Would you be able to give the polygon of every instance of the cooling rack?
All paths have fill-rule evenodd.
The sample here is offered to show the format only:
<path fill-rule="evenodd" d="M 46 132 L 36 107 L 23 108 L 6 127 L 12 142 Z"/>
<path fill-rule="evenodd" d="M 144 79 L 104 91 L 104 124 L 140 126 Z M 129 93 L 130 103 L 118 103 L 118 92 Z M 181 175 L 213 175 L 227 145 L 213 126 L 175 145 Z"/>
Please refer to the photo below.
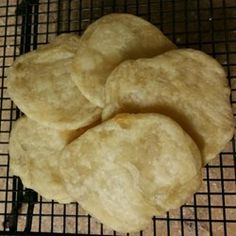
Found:
<path fill-rule="evenodd" d="M 101 1 L 83 0 L 0 0 L 0 65 L 1 77 L 0 104 L 1 108 L 0 113 L 0 235 L 120 235 L 105 227 L 90 216 L 77 203 L 65 205 L 59 204 L 53 201 L 47 201 L 38 195 L 33 190 L 24 188 L 20 179 L 9 174 L 9 161 L 8 148 L 9 134 L 13 123 L 21 114 L 9 98 L 6 89 L 6 75 L 7 69 L 16 57 L 37 47 L 48 42 L 61 32 L 75 32 L 81 35 L 89 24 L 103 15 L 115 12 L 128 12 L 142 17 L 160 28 L 164 33 L 168 37 L 180 47 L 188 47 L 202 50 L 216 58 L 222 65 L 227 73 L 228 81 L 232 91 L 231 102 L 235 114 L 236 90 L 236 0 L 175 0 L 105 0 Z M 233 138 L 220 155 L 203 169 L 204 182 L 201 189 L 185 205 L 178 209 L 161 216 L 154 216 L 146 231 L 130 235 L 145 236 L 170 235 L 215 235 L 235 235 L 236 229 L 236 174 L 235 139 Z"/>

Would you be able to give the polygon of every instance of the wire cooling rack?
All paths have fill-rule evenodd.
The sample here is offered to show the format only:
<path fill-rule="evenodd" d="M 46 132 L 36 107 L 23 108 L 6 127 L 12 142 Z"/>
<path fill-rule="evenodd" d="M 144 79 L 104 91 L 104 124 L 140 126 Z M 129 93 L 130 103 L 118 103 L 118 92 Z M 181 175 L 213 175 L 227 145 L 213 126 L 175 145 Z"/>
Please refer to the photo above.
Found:
<path fill-rule="evenodd" d="M 13 123 L 21 114 L 8 97 L 5 83 L 7 69 L 16 57 L 37 47 L 48 42 L 58 34 L 64 32 L 76 32 L 81 34 L 90 23 L 103 15 L 114 12 L 127 12 L 140 16 L 156 25 L 172 40 L 180 47 L 189 47 L 202 50 L 216 58 L 225 68 L 232 91 L 231 102 L 235 113 L 236 91 L 236 0 L 222 0 L 178 0 L 174 1 L 166 0 L 161 1 L 149 0 L 105 0 L 101 1 L 79 0 L 0 0 L 0 65 L 1 77 L 0 104 L 1 108 L 0 121 L 0 235 L 52 235 L 56 234 L 67 235 L 120 235 L 108 229 L 86 213 L 78 204 L 72 204 L 64 205 L 48 201 L 37 195 L 34 191 L 24 188 L 19 178 L 11 176 L 9 172 L 9 163 L 8 148 L 9 134 Z M 179 209 L 170 212 L 165 215 L 153 217 L 147 230 L 133 235 L 143 236 L 170 235 L 215 235 L 235 235 L 236 229 L 236 173 L 235 140 L 233 139 L 227 146 L 223 152 L 203 170 L 204 179 L 202 187 L 186 204 Z"/>

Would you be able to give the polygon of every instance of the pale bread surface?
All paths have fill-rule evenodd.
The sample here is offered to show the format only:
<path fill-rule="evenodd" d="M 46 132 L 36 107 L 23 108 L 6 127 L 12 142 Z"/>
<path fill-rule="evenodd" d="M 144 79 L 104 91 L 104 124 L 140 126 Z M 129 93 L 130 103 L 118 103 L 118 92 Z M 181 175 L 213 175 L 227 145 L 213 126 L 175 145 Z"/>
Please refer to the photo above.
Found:
<path fill-rule="evenodd" d="M 64 148 L 61 158 L 60 170 L 65 181 L 67 190 L 74 201 L 78 201 L 89 213 L 111 228 L 120 232 L 128 232 L 137 231 L 145 228 L 152 216 L 178 207 L 185 202 L 187 198 L 197 191 L 201 183 L 201 158 L 199 150 L 193 141 L 176 122 L 165 116 L 158 114 L 120 114 L 114 118 L 103 123 L 87 131 L 77 139 Z"/>
<path fill-rule="evenodd" d="M 89 26 L 81 37 L 81 46 L 73 62 L 73 66 L 76 73 L 72 77 L 74 81 L 78 86 L 83 95 L 90 101 L 96 105 L 102 107 L 104 106 L 104 87 L 107 77 L 116 66 L 124 60 L 142 58 L 155 56 L 176 47 L 168 38 L 164 36 L 162 32 L 149 22 L 139 17 L 128 14 L 110 14 L 99 19 Z"/>
<path fill-rule="evenodd" d="M 9 95 L 16 104 L 26 115 L 32 119 L 50 127 L 63 130 L 66 129 L 75 129 L 86 126 L 100 118 L 101 110 L 92 104 L 84 97 L 71 79 L 71 61 L 80 44 L 79 36 L 72 34 L 64 34 L 55 38 L 53 42 L 41 48 L 18 57 L 8 72 L 7 86 Z"/>
<path fill-rule="evenodd" d="M 226 144 L 233 136 L 235 125 L 231 106 L 229 101 L 230 91 L 223 68 L 216 60 L 202 52 L 191 49 L 177 49 L 165 53 L 151 59 L 141 59 L 134 61 L 128 61 L 123 63 L 116 68 L 109 77 L 107 81 L 105 90 L 106 94 L 106 104 L 102 114 L 103 120 L 107 119 L 120 112 L 159 112 L 171 117 L 175 120 L 190 134 L 197 144 L 203 156 L 204 164 L 206 164 L 215 157 L 224 148 Z"/>
<path fill-rule="evenodd" d="M 64 184 L 64 182 L 58 170 L 59 162 L 59 156 L 60 152 L 65 146 L 67 144 L 80 135 L 81 130 L 67 131 L 60 131 L 44 126 L 42 126 L 38 123 L 24 116 L 17 120 L 12 130 L 9 143 L 10 165 L 10 172 L 14 175 L 20 176 L 23 183 L 26 187 L 33 189 L 47 199 L 51 200 L 52 199 L 62 203 L 68 203 L 72 201 L 71 197 L 67 193 Z"/>

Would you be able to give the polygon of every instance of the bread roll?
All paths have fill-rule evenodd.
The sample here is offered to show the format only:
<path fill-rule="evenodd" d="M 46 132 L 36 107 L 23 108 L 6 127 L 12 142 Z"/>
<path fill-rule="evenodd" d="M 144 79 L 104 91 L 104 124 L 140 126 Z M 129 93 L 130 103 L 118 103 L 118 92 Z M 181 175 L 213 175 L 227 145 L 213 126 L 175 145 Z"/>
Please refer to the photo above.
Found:
<path fill-rule="evenodd" d="M 110 14 L 99 19 L 89 26 L 81 37 L 81 45 L 78 51 L 77 55 L 73 61 L 74 70 L 77 72 L 71 77 L 77 85 L 84 96 L 95 105 L 102 107 L 104 106 L 104 87 L 107 77 L 116 66 L 123 61 L 129 59 L 134 59 L 146 57 L 152 57 L 174 48 L 176 46 L 168 39 L 153 25 L 139 17 L 128 14 Z"/>
<path fill-rule="evenodd" d="M 73 142 L 66 146 L 61 156 L 60 169 L 68 192 L 73 200 L 78 202 L 92 215 L 111 228 L 120 232 L 131 232 L 140 230 L 145 228 L 153 215 L 157 215 L 174 208 L 178 207 L 185 202 L 187 198 L 197 191 L 201 183 L 201 158 L 199 150 L 187 133 L 173 120 L 163 115 L 157 114 L 120 114 L 114 118 L 103 123 L 87 131 Z"/>
<path fill-rule="evenodd" d="M 63 130 L 68 129 L 75 129 L 89 125 L 100 118 L 101 110 L 92 104 L 82 95 L 77 87 L 71 79 L 71 60 L 74 56 L 80 44 L 79 37 L 73 34 L 65 34 L 59 36 L 51 43 L 41 48 L 18 57 L 8 72 L 7 85 L 9 95 L 19 108 L 29 117 L 34 120 L 50 127 Z"/>
<path fill-rule="evenodd" d="M 225 73 L 222 67 L 216 60 L 202 52 L 191 49 L 180 49 L 170 51 L 156 57 L 149 59 L 130 60 L 123 63 L 115 69 L 109 77 L 107 81 L 105 90 L 106 94 L 106 104 L 102 115 L 103 120 L 107 119 L 120 112 L 159 112 L 171 117 L 179 123 L 192 137 L 197 144 L 203 156 L 203 163 L 206 164 L 214 158 L 225 146 L 228 141 L 232 138 L 234 130 L 234 121 L 231 106 L 229 101 L 230 91 L 227 82 Z"/>
<path fill-rule="evenodd" d="M 26 117 L 19 118 L 14 126 L 10 136 L 9 150 L 10 158 L 10 172 L 14 175 L 20 176 L 24 185 L 29 188 L 33 189 L 47 199 L 53 199 L 61 203 L 68 203 L 72 201 L 71 197 L 67 193 L 65 188 L 63 179 L 60 174 L 58 169 L 59 165 L 59 154 L 62 149 L 75 138 L 79 136 L 83 131 L 83 129 L 71 131 L 60 131 L 43 126 L 36 122 Z"/>

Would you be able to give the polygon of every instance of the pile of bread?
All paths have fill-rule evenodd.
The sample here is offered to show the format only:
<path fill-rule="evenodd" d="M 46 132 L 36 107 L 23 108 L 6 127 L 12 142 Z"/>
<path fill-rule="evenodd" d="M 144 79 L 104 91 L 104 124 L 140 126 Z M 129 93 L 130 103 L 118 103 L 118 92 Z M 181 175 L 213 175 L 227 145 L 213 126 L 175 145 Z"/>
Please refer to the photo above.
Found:
<path fill-rule="evenodd" d="M 61 203 L 77 202 L 99 221 L 120 232 L 130 232 L 144 229 L 153 215 L 157 215 L 180 206 L 199 189 L 202 180 L 201 169 L 221 151 L 234 134 L 234 120 L 229 100 L 230 94 L 225 72 L 218 62 L 203 52 L 191 49 L 179 49 L 154 26 L 139 17 L 127 14 L 111 14 L 101 18 L 89 26 L 81 37 L 74 34 L 64 34 L 57 37 L 50 43 L 17 58 L 8 72 L 7 84 L 10 97 L 25 115 L 17 120 L 12 130 L 10 140 L 10 169 L 12 174 L 20 176 L 25 186 L 33 189 L 48 199 L 53 199 Z"/>

